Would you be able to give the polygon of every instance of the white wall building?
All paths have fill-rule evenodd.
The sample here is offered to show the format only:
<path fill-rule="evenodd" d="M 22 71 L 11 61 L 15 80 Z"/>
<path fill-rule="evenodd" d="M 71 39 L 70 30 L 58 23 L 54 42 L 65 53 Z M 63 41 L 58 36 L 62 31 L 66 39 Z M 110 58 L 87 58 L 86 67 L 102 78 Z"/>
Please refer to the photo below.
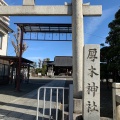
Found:
<path fill-rule="evenodd" d="M 7 55 L 7 47 L 8 43 L 7 45 L 8 41 L 8 33 L 13 31 L 11 30 L 13 29 L 11 29 L 8 27 L 10 19 L 9 20 L 9 16 L 1 16 L 0 19 L 0 55 Z M 3 6 L 1 5 L 6 6 L 8 5 L 4 0 L 0 0 L 0 6 Z"/>

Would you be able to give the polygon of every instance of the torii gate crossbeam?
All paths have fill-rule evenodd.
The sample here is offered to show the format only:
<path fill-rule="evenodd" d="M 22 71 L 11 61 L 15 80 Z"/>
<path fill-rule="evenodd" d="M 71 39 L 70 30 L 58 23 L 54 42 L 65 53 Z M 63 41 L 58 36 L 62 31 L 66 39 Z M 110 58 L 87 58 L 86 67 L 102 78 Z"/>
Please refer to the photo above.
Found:
<path fill-rule="evenodd" d="M 72 16 L 72 5 L 67 5 L 69 6 L 65 5 L 64 6 L 60 5 L 62 6 L 0 6 L 0 16 Z M 102 14 L 102 7 L 99 5 L 95 6 L 85 5 L 83 3 L 83 15 L 86 16 L 98 16 Z"/>

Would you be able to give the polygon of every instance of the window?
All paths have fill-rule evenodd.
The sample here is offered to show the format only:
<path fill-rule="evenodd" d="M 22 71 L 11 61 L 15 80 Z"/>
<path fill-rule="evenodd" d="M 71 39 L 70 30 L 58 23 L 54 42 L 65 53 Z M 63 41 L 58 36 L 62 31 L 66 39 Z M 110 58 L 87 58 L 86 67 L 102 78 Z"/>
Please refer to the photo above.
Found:
<path fill-rule="evenodd" d="M 0 64 L 0 76 L 8 76 L 9 74 L 9 66 L 8 65 Z"/>
<path fill-rule="evenodd" d="M 5 76 L 9 76 L 9 66 L 7 65 L 5 65 L 4 71 L 5 73 L 4 74 Z"/>
<path fill-rule="evenodd" d="M 2 49 L 2 36 L 0 36 L 0 49 Z"/>
<path fill-rule="evenodd" d="M 2 64 L 0 64 L 0 76 L 3 76 L 4 74 L 4 65 Z"/>

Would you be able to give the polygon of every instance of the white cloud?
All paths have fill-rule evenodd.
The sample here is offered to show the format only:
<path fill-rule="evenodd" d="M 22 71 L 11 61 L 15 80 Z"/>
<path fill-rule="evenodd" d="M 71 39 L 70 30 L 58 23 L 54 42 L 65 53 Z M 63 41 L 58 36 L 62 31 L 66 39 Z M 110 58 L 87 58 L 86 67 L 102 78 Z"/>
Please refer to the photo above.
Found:
<path fill-rule="evenodd" d="M 105 10 L 103 10 L 102 15 L 101 17 L 93 17 L 89 18 L 89 20 L 85 26 L 86 26 L 86 31 L 84 32 L 88 34 L 85 34 L 85 41 L 86 43 L 89 39 L 92 33 L 93 34 L 94 33 L 97 28 L 98 30 L 98 26 L 101 25 L 104 20 L 108 18 L 115 13 L 116 9 L 116 6 Z"/>

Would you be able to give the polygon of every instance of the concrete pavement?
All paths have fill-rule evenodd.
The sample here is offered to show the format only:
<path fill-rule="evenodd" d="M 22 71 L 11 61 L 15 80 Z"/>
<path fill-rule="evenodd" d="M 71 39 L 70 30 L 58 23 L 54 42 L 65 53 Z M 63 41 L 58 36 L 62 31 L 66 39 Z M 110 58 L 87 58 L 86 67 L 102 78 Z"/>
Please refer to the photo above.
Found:
<path fill-rule="evenodd" d="M 35 120 L 36 116 L 37 99 L 37 89 L 33 90 L 33 91 L 29 93 L 24 95 L 24 96 L 14 99 L 16 100 L 11 101 L 6 104 L 1 106 L 0 109 L 0 120 Z M 51 82 L 45 85 L 46 86 L 51 86 L 64 87 L 65 84 L 65 80 L 52 80 Z M 9 98 L 10 97 L 6 98 L 9 99 Z"/>
<path fill-rule="evenodd" d="M 66 82 L 71 83 L 73 82 L 62 78 L 61 79 L 57 79 L 59 78 L 52 80 L 54 79 L 39 79 L 37 78 L 33 80 L 30 80 L 30 83 L 28 84 L 25 83 L 21 85 L 21 88 L 22 92 L 18 93 L 14 91 L 14 85 L 10 85 L 0 86 L 0 120 L 35 120 L 36 114 L 37 98 L 37 90 L 39 87 L 44 85 L 47 84 L 47 86 L 64 86 L 65 81 Z M 107 83 L 101 83 L 101 103 L 101 120 L 112 120 L 112 89 L 111 84 L 109 89 L 107 89 L 106 84 Z M 68 88 L 68 83 L 67 86 Z"/>

